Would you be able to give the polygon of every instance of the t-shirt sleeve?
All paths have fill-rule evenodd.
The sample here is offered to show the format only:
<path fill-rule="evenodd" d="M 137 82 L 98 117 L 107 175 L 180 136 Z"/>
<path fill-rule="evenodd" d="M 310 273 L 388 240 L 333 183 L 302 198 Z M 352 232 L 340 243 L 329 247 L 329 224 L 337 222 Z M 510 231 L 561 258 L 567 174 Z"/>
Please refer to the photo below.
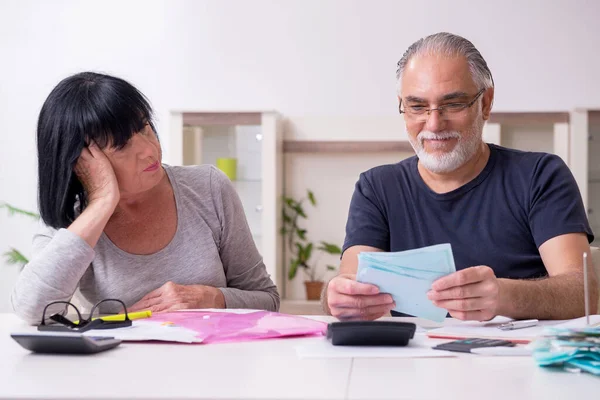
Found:
<path fill-rule="evenodd" d="M 595 239 L 590 226 L 578 186 L 569 168 L 560 157 L 553 155 L 544 155 L 534 167 L 530 190 L 529 224 L 536 244 L 538 248 L 546 241 L 560 235 L 572 233 L 585 233 L 590 243 Z"/>
<path fill-rule="evenodd" d="M 389 226 L 384 209 L 381 204 L 378 194 L 369 180 L 367 174 L 363 172 L 360 176 L 355 188 L 351 201 L 346 228 L 346 235 L 343 247 L 343 252 L 350 247 L 358 245 L 371 246 L 388 252 L 390 248 L 390 237 Z"/>

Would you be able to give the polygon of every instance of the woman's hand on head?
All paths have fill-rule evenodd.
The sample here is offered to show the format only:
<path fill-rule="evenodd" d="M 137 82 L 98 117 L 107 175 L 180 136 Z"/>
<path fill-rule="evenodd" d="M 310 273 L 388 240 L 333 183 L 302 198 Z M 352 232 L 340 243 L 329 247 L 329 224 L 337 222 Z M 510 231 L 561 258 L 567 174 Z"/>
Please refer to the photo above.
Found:
<path fill-rule="evenodd" d="M 167 283 L 146 295 L 140 300 L 132 306 L 127 308 L 128 312 L 144 310 L 150 310 L 153 312 L 164 312 L 185 309 L 216 308 L 225 308 L 225 302 L 223 294 L 218 288 L 202 285 L 181 285 L 170 282 Z"/>
<path fill-rule="evenodd" d="M 96 143 L 92 143 L 88 146 L 83 148 L 75 166 L 74 171 L 82 184 L 87 194 L 88 204 L 97 203 L 104 203 L 113 209 L 117 206 L 120 198 L 120 193 L 117 179 L 112 166 L 109 160 Z"/>

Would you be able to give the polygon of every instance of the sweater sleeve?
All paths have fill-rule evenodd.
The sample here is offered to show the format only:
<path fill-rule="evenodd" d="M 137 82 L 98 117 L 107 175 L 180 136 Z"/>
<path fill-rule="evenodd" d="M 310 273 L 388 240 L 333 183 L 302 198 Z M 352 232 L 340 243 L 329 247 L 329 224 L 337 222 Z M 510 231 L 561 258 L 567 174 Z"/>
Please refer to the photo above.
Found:
<path fill-rule="evenodd" d="M 44 226 L 33 236 L 33 254 L 31 259 L 19 275 L 11 295 L 11 304 L 14 312 L 21 318 L 31 324 L 40 324 L 44 307 L 49 303 L 55 301 L 70 301 L 78 286 L 79 282 L 95 256 L 94 250 L 79 236 L 66 229 L 57 230 Z M 65 310 L 65 306 L 59 304 L 48 308 L 45 315 L 49 316 Z"/>
<path fill-rule="evenodd" d="M 252 236 L 241 201 L 232 184 L 225 174 L 214 167 L 211 171 L 211 190 L 221 227 L 221 239 L 219 245 L 219 250 L 227 281 L 227 287 L 220 289 L 225 297 L 226 308 L 246 308 L 279 311 L 280 299 L 276 286 L 270 277 Z"/>

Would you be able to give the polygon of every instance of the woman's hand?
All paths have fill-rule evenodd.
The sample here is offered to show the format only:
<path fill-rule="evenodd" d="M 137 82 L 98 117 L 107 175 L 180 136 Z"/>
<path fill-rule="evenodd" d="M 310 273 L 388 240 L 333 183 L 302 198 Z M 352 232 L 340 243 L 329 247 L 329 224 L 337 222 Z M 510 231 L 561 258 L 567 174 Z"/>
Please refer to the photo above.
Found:
<path fill-rule="evenodd" d="M 144 296 L 142 299 L 127 309 L 128 312 L 144 310 L 150 310 L 153 312 L 164 312 L 185 309 L 216 308 L 225 308 L 225 300 L 222 292 L 218 289 L 213 287 L 202 285 L 179 285 L 172 282 L 167 282 L 166 284 Z"/>
<path fill-rule="evenodd" d="M 120 193 L 116 176 L 111 164 L 109 160 L 106 156 L 98 147 L 96 143 L 91 143 L 88 147 L 84 147 L 76 164 L 74 170 L 82 184 L 87 194 L 88 205 L 99 203 L 106 205 L 114 211 L 120 199 Z"/>

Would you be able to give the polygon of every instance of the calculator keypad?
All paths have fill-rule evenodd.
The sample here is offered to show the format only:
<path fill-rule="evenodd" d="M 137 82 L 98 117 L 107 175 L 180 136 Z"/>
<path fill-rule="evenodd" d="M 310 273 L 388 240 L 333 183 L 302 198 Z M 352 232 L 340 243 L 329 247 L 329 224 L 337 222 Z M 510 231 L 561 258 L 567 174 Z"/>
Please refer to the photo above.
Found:
<path fill-rule="evenodd" d="M 475 338 L 469 339 L 459 340 L 438 345 L 432 348 L 435 349 L 468 353 L 471 349 L 476 348 L 486 347 L 505 346 L 514 346 L 514 343 L 509 342 L 509 341 L 493 339 Z"/>

